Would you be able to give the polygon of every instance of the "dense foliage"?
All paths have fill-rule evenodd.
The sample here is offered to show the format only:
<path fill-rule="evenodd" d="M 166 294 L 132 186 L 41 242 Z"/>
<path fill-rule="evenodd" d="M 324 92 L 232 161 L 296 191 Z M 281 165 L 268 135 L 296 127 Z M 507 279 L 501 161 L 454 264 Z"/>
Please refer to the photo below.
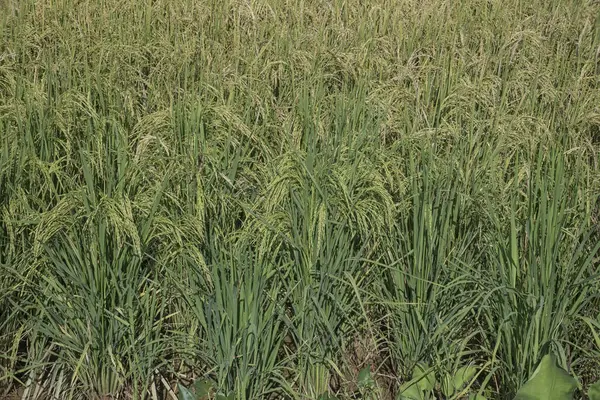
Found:
<path fill-rule="evenodd" d="M 0 391 L 28 399 L 167 399 L 199 383 L 211 388 L 209 395 L 237 399 L 396 398 L 411 387 L 426 398 L 512 398 L 532 375 L 544 355 L 556 353 L 558 363 L 576 378 L 582 394 L 600 377 L 599 229 L 600 71 L 600 3 L 595 0 L 0 0 Z"/>

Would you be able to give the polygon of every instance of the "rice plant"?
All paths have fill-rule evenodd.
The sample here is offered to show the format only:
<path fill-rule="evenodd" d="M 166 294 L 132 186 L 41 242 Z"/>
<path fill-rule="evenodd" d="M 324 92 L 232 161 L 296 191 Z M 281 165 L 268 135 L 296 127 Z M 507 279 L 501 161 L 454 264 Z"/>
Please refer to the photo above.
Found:
<path fill-rule="evenodd" d="M 598 301 L 600 98 L 600 7 L 597 1 L 575 0 L 360 1 L 356 0 L 23 0 L 0 0 L 0 397 L 31 399 L 176 399 L 191 395 L 227 399 L 434 398 L 513 398 L 543 361 L 555 353 L 558 364 L 578 379 L 581 393 L 593 393 L 598 376 Z"/>

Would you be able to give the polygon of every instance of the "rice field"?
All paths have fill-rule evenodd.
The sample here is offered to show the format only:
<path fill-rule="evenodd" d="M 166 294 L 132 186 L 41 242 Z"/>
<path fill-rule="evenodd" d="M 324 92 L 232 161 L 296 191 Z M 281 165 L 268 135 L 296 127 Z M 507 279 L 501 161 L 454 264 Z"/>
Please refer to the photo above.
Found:
<path fill-rule="evenodd" d="M 590 385 L 600 379 L 600 2 L 593 0 L 0 0 L 0 398 L 43 399 L 255 400 L 402 399 L 513 399 L 547 354 L 577 380 L 577 398 L 593 398 Z"/>

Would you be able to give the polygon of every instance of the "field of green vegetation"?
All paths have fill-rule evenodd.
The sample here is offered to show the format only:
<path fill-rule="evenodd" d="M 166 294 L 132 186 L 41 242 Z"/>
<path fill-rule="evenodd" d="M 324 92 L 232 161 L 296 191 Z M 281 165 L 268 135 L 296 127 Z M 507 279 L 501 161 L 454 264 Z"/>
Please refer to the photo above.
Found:
<path fill-rule="evenodd" d="M 513 399 L 546 356 L 539 369 L 568 379 L 578 398 L 594 398 L 600 373 L 600 48 L 600 2 L 587 0 L 0 0 L 0 397 L 31 399 L 334 399 Z M 518 398 L 531 400 L 531 384 Z"/>

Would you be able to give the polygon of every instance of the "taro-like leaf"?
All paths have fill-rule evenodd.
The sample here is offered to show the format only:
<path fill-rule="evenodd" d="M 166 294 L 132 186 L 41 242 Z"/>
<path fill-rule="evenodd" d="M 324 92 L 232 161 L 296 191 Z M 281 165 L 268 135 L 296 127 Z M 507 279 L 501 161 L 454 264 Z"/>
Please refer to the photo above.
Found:
<path fill-rule="evenodd" d="M 590 386 L 588 392 L 588 398 L 591 400 L 600 400 L 600 381 L 598 381 Z"/>
<path fill-rule="evenodd" d="M 364 388 L 372 385 L 373 384 L 373 380 L 371 376 L 370 370 L 370 366 L 368 366 L 361 369 L 358 376 L 358 385 L 359 387 Z"/>
<path fill-rule="evenodd" d="M 457 391 L 462 390 L 464 386 L 468 384 L 477 372 L 477 368 L 472 365 L 468 365 L 462 367 L 458 369 L 454 376 L 453 383 L 454 390 Z"/>
<path fill-rule="evenodd" d="M 199 379 L 195 381 L 193 385 L 196 397 L 197 400 L 204 400 L 208 398 L 213 387 L 211 382 L 207 380 L 201 379 Z"/>
<path fill-rule="evenodd" d="M 234 400 L 235 398 L 235 394 L 233 391 L 228 394 L 228 395 L 221 394 L 217 394 L 216 399 L 217 400 Z"/>
<path fill-rule="evenodd" d="M 443 394 L 445 398 L 448 398 L 454 394 L 454 391 L 453 378 L 451 374 L 446 373 L 443 378 L 442 384 L 441 385 L 441 389 Z"/>
<path fill-rule="evenodd" d="M 464 366 L 458 369 L 454 375 L 446 374 L 442 386 L 442 391 L 445 397 L 449 397 L 463 389 L 465 385 L 469 383 L 477 371 L 477 367 L 468 365 L 470 366 Z"/>
<path fill-rule="evenodd" d="M 428 397 L 424 392 L 430 392 L 434 389 L 435 381 L 435 376 L 434 371 L 430 369 L 428 365 L 424 363 L 418 363 L 413 370 L 413 375 L 411 381 L 404 383 L 400 388 L 397 400 L 422 400 Z"/>
<path fill-rule="evenodd" d="M 428 365 L 424 363 L 419 363 L 414 367 L 413 374 L 413 380 L 418 380 L 417 384 L 418 388 L 422 391 L 430 391 L 434 389 L 435 381 L 435 376 L 434 371 L 430 369 Z"/>
<path fill-rule="evenodd" d="M 413 385 L 407 386 L 401 386 L 398 394 L 395 400 L 424 400 L 425 397 L 422 390 L 420 390 L 416 383 L 411 384 Z"/>
<path fill-rule="evenodd" d="M 178 383 L 178 399 L 181 400 L 196 400 L 196 397 L 190 390 Z"/>
<path fill-rule="evenodd" d="M 574 392 L 577 386 L 575 379 L 569 375 L 566 371 L 558 367 L 556 363 L 556 357 L 551 354 L 543 357 L 541 361 L 532 376 L 518 392 L 514 400 L 572 400 Z"/>

